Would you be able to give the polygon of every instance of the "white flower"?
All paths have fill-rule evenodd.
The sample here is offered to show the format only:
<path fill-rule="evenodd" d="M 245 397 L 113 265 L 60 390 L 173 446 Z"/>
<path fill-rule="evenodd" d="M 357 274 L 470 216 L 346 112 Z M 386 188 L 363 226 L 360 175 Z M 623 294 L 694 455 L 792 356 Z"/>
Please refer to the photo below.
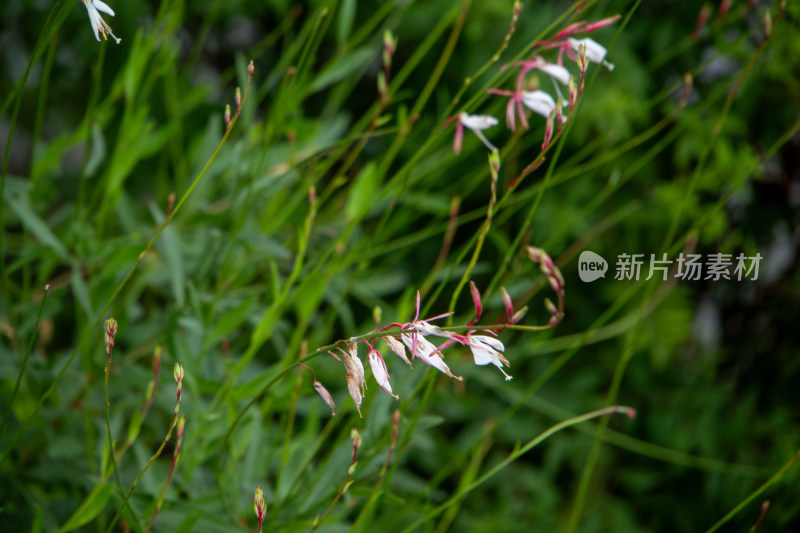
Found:
<path fill-rule="evenodd" d="M 538 67 L 538 69 L 565 85 L 568 85 L 571 75 L 569 71 L 564 67 L 560 65 L 548 63 Z"/>
<path fill-rule="evenodd" d="M 579 53 L 579 50 L 582 44 L 586 47 L 586 57 L 589 61 L 603 65 L 610 70 L 614 70 L 614 65 L 606 61 L 605 58 L 607 52 L 606 48 L 590 38 L 586 38 L 578 40 L 571 38 L 567 41 L 574 52 Z"/>
<path fill-rule="evenodd" d="M 511 380 L 513 376 L 509 376 L 503 369 L 504 366 L 510 366 L 508 360 L 501 354 L 504 350 L 504 345 L 497 339 L 489 336 L 481 335 L 469 336 L 469 345 L 474 357 L 476 365 L 483 365 L 492 364 L 498 367 L 505 376 L 506 381 Z"/>
<path fill-rule="evenodd" d="M 497 149 L 484 135 L 481 131 L 497 125 L 498 121 L 495 117 L 487 115 L 470 115 L 463 111 L 456 117 L 449 119 L 448 123 L 454 119 L 458 120 L 456 127 L 456 131 L 454 139 L 454 153 L 459 154 L 462 146 L 463 132 L 463 128 L 465 127 L 473 131 L 483 143 L 491 151 L 497 151 Z"/>
<path fill-rule="evenodd" d="M 461 113 L 458 118 L 464 126 L 474 131 L 480 131 L 489 128 L 498 124 L 498 121 L 495 117 L 487 115 L 469 115 L 466 113 Z"/>
<path fill-rule="evenodd" d="M 536 90 L 534 91 L 527 91 L 523 92 L 523 104 L 536 113 L 546 118 L 556 109 L 556 103 L 551 95 L 541 90 Z"/>
<path fill-rule="evenodd" d="M 416 333 L 412 335 L 405 333 L 401 336 L 403 342 L 408 348 L 412 355 L 419 358 L 425 363 L 439 370 L 449 376 L 455 379 L 462 380 L 462 378 L 454 375 L 444 361 L 439 352 L 438 348 L 429 341 Z"/>
<path fill-rule="evenodd" d="M 453 333 L 441 330 L 438 326 L 433 325 L 426 321 L 422 320 L 418 320 L 413 323 L 413 328 L 417 330 L 421 335 L 426 336 L 431 335 L 443 337 L 448 338 L 453 338 Z"/>
<path fill-rule="evenodd" d="M 115 13 L 108 5 L 101 0 L 82 0 L 87 10 L 91 25 L 94 33 L 97 40 L 100 41 L 100 34 L 106 39 L 108 34 L 119 44 L 122 40 L 114 35 L 110 27 L 103 19 L 99 12 L 99 10 L 113 17 Z"/>
<path fill-rule="evenodd" d="M 380 387 L 389 394 L 398 399 L 400 398 L 393 393 L 389 380 L 390 378 L 385 363 L 380 354 L 377 350 L 371 350 L 368 355 L 368 360 L 372 370 L 373 376 Z"/>

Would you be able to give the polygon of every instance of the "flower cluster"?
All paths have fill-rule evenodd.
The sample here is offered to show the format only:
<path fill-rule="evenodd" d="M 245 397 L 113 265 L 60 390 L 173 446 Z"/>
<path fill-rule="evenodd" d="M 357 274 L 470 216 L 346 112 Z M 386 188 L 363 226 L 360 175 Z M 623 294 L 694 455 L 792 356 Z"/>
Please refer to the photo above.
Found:
<path fill-rule="evenodd" d="M 493 331 L 472 329 L 482 314 L 481 296 L 473 283 L 469 283 L 476 312 L 474 319 L 460 329 L 465 329 L 465 333 L 458 333 L 438 327 L 430 322 L 452 315 L 448 313 L 423 320 L 419 318 L 421 295 L 417 294 L 415 318 L 407 323 L 392 323 L 370 335 L 348 341 L 328 353 L 343 365 L 348 391 L 361 417 L 361 405 L 367 390 L 365 368 L 358 352 L 359 343 L 365 345 L 368 350 L 367 358 L 373 377 L 380 388 L 398 400 L 399 396 L 393 392 L 386 363 L 379 349 L 374 344 L 374 338 L 382 338 L 387 348 L 413 369 L 413 360 L 418 359 L 453 379 L 461 381 L 462 377 L 454 374 L 444 359 L 443 350 L 453 344 L 464 346 L 470 350 L 476 365 L 494 365 L 501 371 L 507 381 L 513 378 L 504 370 L 511 365 L 504 355 L 505 347 Z M 516 323 L 525 315 L 527 307 L 515 312 L 507 293 L 502 291 L 507 317 L 503 327 Z M 317 379 L 312 370 L 302 362 L 298 364 L 311 372 L 314 379 L 313 387 L 335 415 L 335 406 L 331 395 Z M 429 339 L 437 337 L 445 340 L 439 346 Z"/>
<path fill-rule="evenodd" d="M 613 71 L 614 65 L 606 61 L 607 51 L 602 45 L 590 38 L 574 38 L 576 34 L 587 33 L 610 25 L 619 20 L 619 15 L 591 23 L 581 22 L 570 25 L 550 39 L 536 43 L 533 48 L 540 51 L 557 50 L 556 62 L 550 62 L 538 54 L 528 60 L 515 63 L 514 67 L 520 68 L 514 90 L 488 89 L 488 93 L 507 97 L 506 124 L 511 131 L 517 131 L 517 118 L 523 129 L 529 129 L 525 108 L 545 118 L 546 122 L 542 151 L 546 150 L 552 140 L 556 123 L 560 134 L 563 124 L 570 118 L 564 116 L 564 109 L 568 104 L 570 115 L 583 91 L 585 73 L 589 63 L 598 63 Z M 445 125 L 456 121 L 456 130 L 454 140 L 454 152 L 460 154 L 464 128 L 471 129 L 492 152 L 497 150 L 484 136 L 483 131 L 499 123 L 495 117 L 488 115 L 473 115 L 462 113 L 445 121 Z M 537 81 L 532 85 L 525 85 L 526 74 L 535 69 L 551 79 L 557 98 L 539 87 Z M 577 64 L 579 75 L 578 83 L 564 64 L 564 55 Z M 568 88 L 568 99 L 564 98 L 559 84 Z"/>

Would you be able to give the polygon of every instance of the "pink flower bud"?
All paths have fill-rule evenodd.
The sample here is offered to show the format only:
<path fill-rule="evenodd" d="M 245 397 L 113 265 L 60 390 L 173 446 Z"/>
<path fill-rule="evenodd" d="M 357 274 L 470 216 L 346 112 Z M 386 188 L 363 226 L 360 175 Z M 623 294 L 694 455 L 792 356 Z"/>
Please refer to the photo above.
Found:
<path fill-rule="evenodd" d="M 509 319 L 513 316 L 514 312 L 512 299 L 507 292 L 504 287 L 501 287 L 501 291 L 505 307 L 506 313 Z"/>
<path fill-rule="evenodd" d="M 476 315 L 473 323 L 476 323 L 480 317 L 482 313 L 482 305 L 480 293 L 477 287 L 473 281 L 470 281 L 470 286 L 471 294 L 475 307 L 476 311 Z"/>
<path fill-rule="evenodd" d="M 114 346 L 114 341 L 118 326 L 117 321 L 112 317 L 104 322 L 105 338 L 106 351 L 108 356 L 110 357 Z"/>
<path fill-rule="evenodd" d="M 553 131 L 553 121 L 554 113 L 551 113 L 548 117 L 546 123 L 546 127 L 543 141 L 542 146 L 542 151 L 545 151 L 548 147 L 552 139 Z"/>
<path fill-rule="evenodd" d="M 263 491 L 260 485 L 255 489 L 254 504 L 254 509 L 259 525 L 259 531 L 261 531 L 262 526 L 265 516 L 267 507 L 263 495 Z"/>

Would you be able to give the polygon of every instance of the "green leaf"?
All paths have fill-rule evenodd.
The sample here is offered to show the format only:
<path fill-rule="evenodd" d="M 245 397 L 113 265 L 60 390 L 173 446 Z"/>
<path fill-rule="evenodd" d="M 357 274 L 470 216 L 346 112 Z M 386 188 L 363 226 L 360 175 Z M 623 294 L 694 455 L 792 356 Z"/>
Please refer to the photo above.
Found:
<path fill-rule="evenodd" d="M 297 290 L 294 300 L 296 309 L 301 319 L 307 320 L 312 313 L 318 308 L 328 282 L 327 277 L 319 274 L 315 274 L 307 277 Z"/>
<path fill-rule="evenodd" d="M 359 70 L 363 68 L 377 55 L 374 47 L 361 47 L 332 61 L 320 74 L 314 81 L 311 87 L 310 92 L 314 93 L 326 88 L 344 79 L 353 75 Z"/>
<path fill-rule="evenodd" d="M 80 268 L 77 264 L 73 266 L 70 281 L 70 285 L 76 300 L 86 314 L 89 319 L 93 318 L 95 313 L 91 301 L 90 293 L 82 274 Z"/>
<path fill-rule="evenodd" d="M 351 188 L 346 209 L 346 215 L 349 220 L 357 220 L 363 217 L 369 210 L 372 205 L 370 201 L 373 194 L 376 188 L 379 177 L 376 164 L 371 160 L 360 172 Z"/>
<path fill-rule="evenodd" d="M 257 299 L 253 298 L 244 301 L 221 316 L 216 322 L 210 336 L 209 342 L 215 344 L 231 334 L 235 330 L 241 326 L 249 317 Z"/>
<path fill-rule="evenodd" d="M 346 42 L 351 33 L 356 11 L 356 0 L 343 0 L 340 7 L 338 15 L 336 32 L 337 42 L 340 45 Z"/>
<path fill-rule="evenodd" d="M 128 442 L 133 442 L 137 437 L 140 431 L 142 422 L 141 417 L 141 412 L 137 410 L 134 411 L 129 425 L 128 432 Z"/>
<path fill-rule="evenodd" d="M 105 158 L 107 152 L 105 138 L 102 130 L 99 124 L 93 123 L 91 129 L 91 141 L 90 154 L 86 166 L 86 176 L 90 177 L 94 175 L 96 171 Z"/>
<path fill-rule="evenodd" d="M 69 254 L 66 248 L 53 233 L 45 222 L 36 214 L 31 206 L 27 197 L 22 195 L 14 197 L 7 191 L 4 198 L 11 209 L 20 219 L 25 227 L 43 244 L 55 252 L 62 260 L 66 261 L 70 260 Z"/>
<path fill-rule="evenodd" d="M 111 494 L 113 487 L 110 483 L 95 486 L 95 487 L 86 499 L 59 531 L 63 533 L 74 530 L 88 523 L 96 517 L 105 506 Z"/>

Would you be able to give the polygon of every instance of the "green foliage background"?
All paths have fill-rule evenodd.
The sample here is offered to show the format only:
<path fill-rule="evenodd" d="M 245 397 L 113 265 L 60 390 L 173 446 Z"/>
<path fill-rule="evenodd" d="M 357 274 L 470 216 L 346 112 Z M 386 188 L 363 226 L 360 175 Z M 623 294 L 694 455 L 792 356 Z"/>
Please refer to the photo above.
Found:
<path fill-rule="evenodd" d="M 692 39 L 699 2 L 588 1 L 580 12 L 569 2 L 525 2 L 507 48 L 495 63 L 512 19 L 512 1 L 209 1 L 114 2 L 115 18 L 106 17 L 123 43 L 95 42 L 80 2 L 10 1 L 0 4 L 2 59 L 0 63 L 0 140 L 9 142 L 3 161 L 2 307 L 0 311 L 1 529 L 5 531 L 105 531 L 170 426 L 176 394 L 168 370 L 179 361 L 186 371 L 181 409 L 187 420 L 180 461 L 153 531 L 255 531 L 251 497 L 257 483 L 265 487 L 268 531 L 309 530 L 343 487 L 350 463 L 352 427 L 364 436 L 351 482 L 318 531 L 704 531 L 735 509 L 724 529 L 746 531 L 758 521 L 762 502 L 770 500 L 761 529 L 787 532 L 800 527 L 795 460 L 800 445 L 797 342 L 800 175 L 800 53 L 798 4 L 732 2 L 727 16 L 709 4 L 710 22 Z M 543 297 L 554 297 L 523 247 L 541 246 L 555 258 L 566 278 L 566 319 L 551 332 L 502 331 L 514 381 L 505 382 L 495 368 L 474 366 L 470 353 L 454 346 L 444 353 L 460 384 L 417 362 L 413 372 L 384 349 L 397 402 L 371 382 L 360 420 L 347 393 L 342 366 L 325 354 L 307 362 L 337 402 L 335 418 L 317 397 L 309 374 L 293 366 L 305 352 L 373 330 L 376 307 L 382 324 L 412 320 L 415 291 L 422 291 L 423 316 L 455 311 L 444 323 L 465 324 L 473 315 L 469 290 L 450 301 L 465 272 L 484 293 L 485 325 L 503 321 L 502 285 L 518 307 L 530 306 L 524 325 L 547 323 Z M 541 165 L 510 192 L 509 185 L 539 153 L 545 121 L 534 114 L 529 131 L 512 134 L 501 124 L 506 102 L 484 90 L 513 87 L 514 70 L 500 68 L 570 23 L 617 15 L 623 19 L 591 36 L 609 49 L 612 73 L 592 63 L 576 113 Z M 621 253 L 691 252 L 763 255 L 758 281 L 614 281 L 613 260 Z M 457 158 L 444 120 L 462 110 L 501 118 L 486 134 L 501 150 L 498 207 L 473 270 L 468 270 L 491 195 L 486 149 L 468 130 Z M 116 530 L 143 531 L 168 475 L 175 436 L 137 486 Z M 119 323 L 109 383 L 111 433 L 120 446 L 134 430 L 131 450 L 118 459 L 120 483 L 111 475 L 103 393 L 105 359 L 102 321 L 112 315 Z M 518 458 L 518 448 L 561 420 L 614 404 L 632 406 L 639 415 L 596 419 L 558 432 Z M 380 106 L 376 86 L 386 29 L 398 37 L 388 101 Z M 591 285 L 578 280 L 577 255 L 587 248 L 610 260 L 612 271 Z M 240 117 L 216 156 L 225 131 L 223 109 L 246 84 L 249 59 L 256 68 Z M 152 411 L 140 422 L 156 346 L 163 347 L 162 366 Z M 396 446 L 384 476 L 394 410 L 400 413 Z M 187 198 L 166 227 L 170 193 L 180 199 Z M 686 73 L 694 82 L 686 106 L 680 104 Z M 510 456 L 516 460 L 484 481 L 482 476 Z M 449 253 L 439 254 L 450 227 L 454 232 Z M 775 31 L 765 40 L 764 19 L 769 12 Z M 770 479 L 765 491 L 737 507 Z"/>

